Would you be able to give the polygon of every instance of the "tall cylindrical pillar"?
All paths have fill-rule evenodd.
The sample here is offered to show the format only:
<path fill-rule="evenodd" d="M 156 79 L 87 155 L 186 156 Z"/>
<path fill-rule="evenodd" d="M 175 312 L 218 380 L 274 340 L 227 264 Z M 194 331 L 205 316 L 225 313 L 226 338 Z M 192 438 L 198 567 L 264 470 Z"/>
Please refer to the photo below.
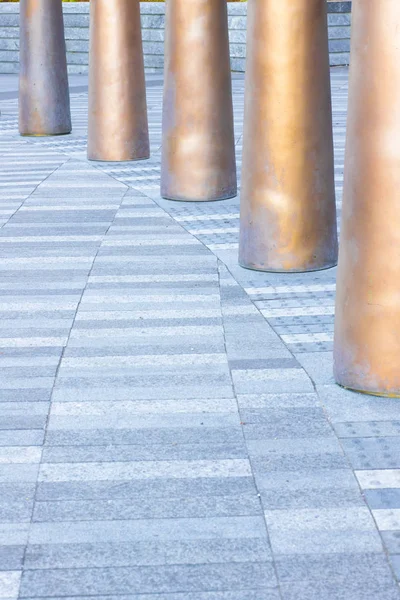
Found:
<path fill-rule="evenodd" d="M 20 67 L 19 90 L 19 132 L 23 135 L 41 136 L 67 134 L 71 132 L 71 126 L 70 105 L 62 7 L 62 0 L 20 0 Z"/>
<path fill-rule="evenodd" d="M 165 56 L 165 75 L 163 113 L 163 135 L 161 193 L 164 198 L 185 201 L 211 201 L 235 197 L 237 190 L 229 43 L 226 0 L 167 0 Z"/>
<path fill-rule="evenodd" d="M 334 354 L 334 369 L 337 382 L 344 387 L 372 394 L 400 396 L 400 135 L 400 0 L 353 0 L 353 19 L 346 156 L 340 253 L 338 274 Z"/>
<path fill-rule="evenodd" d="M 90 51 L 89 86 L 88 156 L 89 160 L 108 161 L 129 161 L 149 158 L 150 153 L 147 114 L 146 96 L 139 0 L 91 0 L 90 15 Z"/>
<path fill-rule="evenodd" d="M 248 10 L 247 65 L 241 201 L 240 264 L 246 268 L 263 271 L 297 272 L 318 270 L 334 266 L 337 261 L 337 241 L 331 99 L 326 4 L 325 0 L 250 0 Z"/>

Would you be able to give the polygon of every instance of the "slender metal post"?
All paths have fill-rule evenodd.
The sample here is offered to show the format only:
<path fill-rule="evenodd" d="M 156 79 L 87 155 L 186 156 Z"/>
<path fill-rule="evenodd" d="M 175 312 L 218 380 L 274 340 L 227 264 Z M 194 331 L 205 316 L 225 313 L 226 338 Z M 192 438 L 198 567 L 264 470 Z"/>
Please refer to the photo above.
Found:
<path fill-rule="evenodd" d="M 144 66 L 142 43 L 139 0 L 91 0 L 90 15 L 90 56 L 89 81 L 88 159 L 92 160 L 105 161 L 130 161 L 150 158 Z"/>
<path fill-rule="evenodd" d="M 19 91 L 19 130 L 22 135 L 41 136 L 67 134 L 71 132 L 71 126 L 70 105 L 62 7 L 62 0 L 20 0 L 20 68 Z"/>
<path fill-rule="evenodd" d="M 334 357 L 335 380 L 344 387 L 371 394 L 393 396 L 400 396 L 400 46 L 399 42 L 400 20 L 400 4 L 398 0 L 353 0 L 353 19 L 346 156 L 340 252 L 338 273 Z"/>
<path fill-rule="evenodd" d="M 212 201 L 234 197 L 237 192 L 231 80 L 226 0 L 167 0 L 166 12 L 165 79 L 163 113 L 163 136 L 161 193 L 164 198 L 185 201 Z"/>
<path fill-rule="evenodd" d="M 240 264 L 246 268 L 263 271 L 301 272 L 318 270 L 334 266 L 337 261 L 337 241 L 332 124 L 326 4 L 325 0 L 250 0 L 248 10 L 247 68 L 241 200 Z"/>

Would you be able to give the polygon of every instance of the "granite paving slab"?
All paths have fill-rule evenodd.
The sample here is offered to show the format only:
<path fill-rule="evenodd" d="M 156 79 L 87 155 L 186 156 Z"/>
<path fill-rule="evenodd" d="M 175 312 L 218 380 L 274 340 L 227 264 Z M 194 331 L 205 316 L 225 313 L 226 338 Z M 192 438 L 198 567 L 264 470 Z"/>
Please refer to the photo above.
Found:
<path fill-rule="evenodd" d="M 107 600 L 389 600 L 400 598 L 400 419 L 396 400 L 365 397 L 337 388 L 332 377 L 332 350 L 336 269 L 303 275 L 256 273 L 238 267 L 239 197 L 224 202 L 192 204 L 164 201 L 159 194 L 162 97 L 161 81 L 149 81 L 148 98 L 152 155 L 148 161 L 129 163 L 98 163 L 86 161 L 87 92 L 72 88 L 73 134 L 55 138 L 20 138 L 17 133 L 17 101 L 11 92 L 0 97 L 0 599 Z M 340 215 L 342 197 L 347 93 L 347 69 L 332 69 L 337 200 Z M 240 75 L 233 80 L 239 186 L 242 152 L 244 81 Z"/>

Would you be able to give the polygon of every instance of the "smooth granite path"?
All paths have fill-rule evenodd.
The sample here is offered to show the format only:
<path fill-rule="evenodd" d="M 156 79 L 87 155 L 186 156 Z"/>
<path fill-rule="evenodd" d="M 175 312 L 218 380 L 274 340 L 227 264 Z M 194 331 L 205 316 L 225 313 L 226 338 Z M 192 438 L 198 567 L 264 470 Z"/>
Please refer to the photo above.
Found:
<path fill-rule="evenodd" d="M 149 161 L 122 164 L 88 163 L 85 156 L 87 109 L 87 93 L 72 93 L 74 133 L 65 137 L 34 139 L 18 137 L 16 99 L 0 97 L 0 599 L 116 600 L 398 600 L 400 569 L 400 401 L 363 396 L 342 390 L 333 383 L 331 353 L 334 310 L 335 270 L 302 275 L 275 275 L 245 271 L 237 266 L 238 199 L 212 204 L 172 203 L 159 198 L 162 87 L 153 81 L 147 90 L 153 155 Z M 341 201 L 348 72 L 340 69 L 332 71 L 338 207 Z M 240 167 L 243 105 L 243 78 L 233 79 L 238 159 Z"/>

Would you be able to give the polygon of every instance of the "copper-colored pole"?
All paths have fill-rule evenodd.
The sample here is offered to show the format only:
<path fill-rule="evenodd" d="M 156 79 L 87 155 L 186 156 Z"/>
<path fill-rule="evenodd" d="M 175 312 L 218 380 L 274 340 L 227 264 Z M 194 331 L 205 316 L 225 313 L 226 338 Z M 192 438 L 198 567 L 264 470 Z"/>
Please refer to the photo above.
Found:
<path fill-rule="evenodd" d="M 90 47 L 89 92 L 88 155 L 88 159 L 103 161 L 128 161 L 150 158 L 145 82 L 139 0 L 91 0 L 90 15 Z"/>
<path fill-rule="evenodd" d="M 23 135 L 41 136 L 67 134 L 71 132 L 71 126 L 70 105 L 62 7 L 62 0 L 20 0 L 20 68 L 19 91 L 19 132 Z"/>
<path fill-rule="evenodd" d="M 400 396 L 400 144 L 400 0 L 353 0 L 353 17 L 348 120 L 341 240 L 338 276 L 334 354 L 336 381 L 343 386 L 370 394 Z"/>
<path fill-rule="evenodd" d="M 226 0 L 167 0 L 166 14 L 165 72 L 161 193 L 164 198 L 185 201 L 209 201 L 227 199 L 237 194 L 231 81 Z"/>
<path fill-rule="evenodd" d="M 337 240 L 329 63 L 326 4 L 324 0 L 250 0 L 248 10 L 247 70 L 241 201 L 240 264 L 246 268 L 265 271 L 303 272 L 333 267 L 337 261 Z"/>

